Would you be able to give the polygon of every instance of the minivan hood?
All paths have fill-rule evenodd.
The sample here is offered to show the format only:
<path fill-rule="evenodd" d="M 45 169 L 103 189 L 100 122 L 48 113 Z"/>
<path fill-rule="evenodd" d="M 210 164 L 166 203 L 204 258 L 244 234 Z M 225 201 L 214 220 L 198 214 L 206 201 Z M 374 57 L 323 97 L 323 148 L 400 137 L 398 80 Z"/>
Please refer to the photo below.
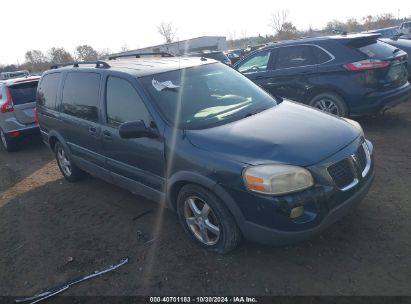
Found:
<path fill-rule="evenodd" d="M 309 166 L 329 157 L 345 147 L 360 135 L 360 131 L 344 120 L 309 107 L 285 100 L 278 105 L 252 116 L 223 125 L 211 128 L 199 130 L 187 130 L 186 134 L 189 141 L 198 148 L 223 155 L 228 158 L 252 165 L 277 162 L 302 166 Z"/>

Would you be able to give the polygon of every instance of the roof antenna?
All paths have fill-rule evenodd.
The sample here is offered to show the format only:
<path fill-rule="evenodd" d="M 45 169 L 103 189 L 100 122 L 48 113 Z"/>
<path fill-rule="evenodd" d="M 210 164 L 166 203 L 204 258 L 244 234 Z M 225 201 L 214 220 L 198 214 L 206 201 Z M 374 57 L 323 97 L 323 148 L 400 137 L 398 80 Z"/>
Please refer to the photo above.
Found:
<path fill-rule="evenodd" d="M 200 57 L 202 58 L 199 60 L 203 61 L 207 61 L 208 60 L 204 57 Z"/>

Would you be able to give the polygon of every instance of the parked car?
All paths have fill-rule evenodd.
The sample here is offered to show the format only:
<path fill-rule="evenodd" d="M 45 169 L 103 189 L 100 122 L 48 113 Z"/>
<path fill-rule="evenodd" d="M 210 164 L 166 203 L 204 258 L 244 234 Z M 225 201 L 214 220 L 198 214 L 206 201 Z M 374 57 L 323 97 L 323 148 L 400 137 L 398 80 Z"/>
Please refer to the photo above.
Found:
<path fill-rule="evenodd" d="M 411 98 L 411 87 L 407 80 L 408 76 L 407 65 L 407 54 L 395 47 L 386 44 L 378 40 L 379 34 L 353 34 L 295 40 L 274 44 L 254 52 L 235 64 L 234 68 L 245 75 L 273 95 L 304 103 L 339 116 L 375 114 L 386 110 L 398 104 Z"/>
<path fill-rule="evenodd" d="M 399 28 L 399 32 L 403 34 L 402 38 L 409 39 L 411 39 L 411 21 L 406 21 L 408 22 L 403 22 Z"/>
<path fill-rule="evenodd" d="M 40 77 L 34 76 L 28 76 L 30 77 L 14 78 L 0 81 L 0 136 L 1 142 L 5 150 L 9 152 L 14 151 L 17 147 L 20 140 L 28 136 L 39 134 L 39 129 L 35 120 L 36 94 L 37 85 Z"/>
<path fill-rule="evenodd" d="M 380 34 L 382 36 L 381 37 L 377 39 L 383 42 L 384 42 L 402 50 L 406 52 L 408 56 L 408 78 L 410 82 L 411 80 L 411 41 L 406 39 L 400 39 L 403 35 L 403 34 L 399 32 L 398 27 L 388 27 L 390 28 L 385 28 L 373 30 L 364 33 Z"/>
<path fill-rule="evenodd" d="M 234 64 L 238 61 L 240 60 L 240 59 L 243 55 L 243 51 L 242 49 L 239 49 L 235 50 L 230 50 L 226 52 L 225 53 L 229 59 L 230 59 L 232 64 Z"/>
<path fill-rule="evenodd" d="M 191 57 L 200 57 L 218 60 L 219 61 L 227 65 L 231 65 L 232 63 L 231 61 L 224 52 L 220 51 L 202 51 L 204 52 L 201 52 L 189 53 L 184 56 Z"/>
<path fill-rule="evenodd" d="M 311 237 L 341 218 L 366 195 L 374 176 L 373 145 L 366 139 L 359 124 L 352 120 L 339 118 L 315 109 L 284 100 L 279 105 L 274 98 L 235 70 L 214 60 L 201 58 L 162 58 L 122 59 L 100 62 L 95 65 L 76 63 L 73 67 L 57 68 L 44 72 L 38 88 L 37 113 L 43 139 L 55 154 L 59 168 L 67 181 L 74 182 L 82 179 L 86 172 L 163 204 L 176 211 L 183 228 L 193 241 L 211 251 L 225 253 L 235 248 L 243 237 L 251 241 L 282 244 Z"/>
<path fill-rule="evenodd" d="M 398 27 L 387 27 L 389 28 L 384 28 L 372 30 L 364 32 L 362 33 L 375 34 L 380 34 L 382 38 L 397 39 L 402 36 L 403 36 L 402 32 L 401 34 Z"/>
<path fill-rule="evenodd" d="M 5 80 L 15 78 L 27 77 L 31 75 L 30 74 L 29 71 L 25 70 L 20 70 L 22 71 L 3 72 L 0 73 L 0 80 Z"/>

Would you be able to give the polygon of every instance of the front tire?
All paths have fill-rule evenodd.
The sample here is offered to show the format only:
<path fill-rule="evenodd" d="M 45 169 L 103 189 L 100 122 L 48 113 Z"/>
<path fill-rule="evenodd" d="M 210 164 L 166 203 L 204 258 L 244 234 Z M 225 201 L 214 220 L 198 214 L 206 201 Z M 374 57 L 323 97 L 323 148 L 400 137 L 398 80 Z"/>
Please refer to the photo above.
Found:
<path fill-rule="evenodd" d="M 196 185 L 189 184 L 185 186 L 180 190 L 177 201 L 177 210 L 180 222 L 186 232 L 195 243 L 209 251 L 225 254 L 234 249 L 240 244 L 242 236 L 240 231 L 233 217 L 229 211 L 217 197 L 208 190 Z"/>
<path fill-rule="evenodd" d="M 55 154 L 57 162 L 57 163 L 62 174 L 67 181 L 72 182 L 76 182 L 82 180 L 86 176 L 85 172 L 78 168 L 71 160 L 68 153 L 67 152 L 64 147 L 59 141 L 55 145 Z"/>
<path fill-rule="evenodd" d="M 348 108 L 344 100 L 338 95 L 334 93 L 330 92 L 321 93 L 316 95 L 309 100 L 309 105 L 320 110 L 333 114 L 337 116 L 344 117 L 348 116 Z"/>
<path fill-rule="evenodd" d="M 12 152 L 16 151 L 17 147 L 16 143 L 13 141 L 7 138 L 5 133 L 0 128 L 0 142 L 1 142 L 4 149 L 8 152 Z"/>

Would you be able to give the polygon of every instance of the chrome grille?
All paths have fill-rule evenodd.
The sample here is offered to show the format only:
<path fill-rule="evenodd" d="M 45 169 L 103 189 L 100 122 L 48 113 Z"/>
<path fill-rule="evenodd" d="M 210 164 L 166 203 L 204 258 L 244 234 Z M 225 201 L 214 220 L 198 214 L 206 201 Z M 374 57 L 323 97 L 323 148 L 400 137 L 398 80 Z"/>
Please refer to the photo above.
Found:
<path fill-rule="evenodd" d="M 335 183 L 339 188 L 343 188 L 347 185 L 351 183 L 354 179 L 355 176 L 351 167 L 350 161 L 348 158 L 340 161 L 328 167 L 328 171 Z"/>
<path fill-rule="evenodd" d="M 365 141 L 358 149 L 357 151 L 348 158 L 339 161 L 329 166 L 327 170 L 334 182 L 342 191 L 346 191 L 352 188 L 359 183 L 359 179 L 366 177 L 370 169 L 371 165 L 371 158 L 369 150 Z"/>

